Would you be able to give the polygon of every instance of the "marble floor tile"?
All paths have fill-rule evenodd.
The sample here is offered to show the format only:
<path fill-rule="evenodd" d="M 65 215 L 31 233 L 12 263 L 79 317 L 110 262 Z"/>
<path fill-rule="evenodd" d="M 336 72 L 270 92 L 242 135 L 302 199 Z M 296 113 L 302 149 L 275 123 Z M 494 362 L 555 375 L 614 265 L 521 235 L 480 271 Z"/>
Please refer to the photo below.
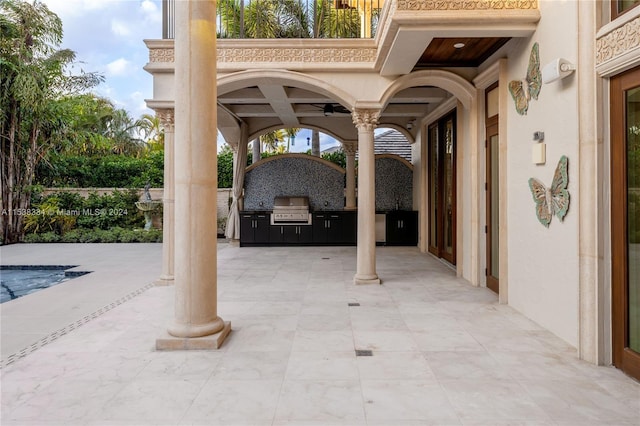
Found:
<path fill-rule="evenodd" d="M 294 425 L 299 421 L 311 421 L 329 424 L 336 422 L 356 423 L 365 421 L 365 417 L 361 389 L 358 381 L 320 381 L 298 380 L 288 380 L 283 383 L 274 423 L 283 422 L 289 422 Z"/>
<path fill-rule="evenodd" d="M 547 422 L 552 419 L 548 415 L 525 390 L 518 382 L 511 380 L 486 379 L 481 381 L 465 379 L 445 381 L 440 382 L 459 417 L 463 420 L 481 420 L 490 421 L 497 419 L 516 421 L 538 421 Z"/>
<path fill-rule="evenodd" d="M 508 372 L 492 357 L 486 352 L 473 352 L 469 351 L 465 352 L 445 351 L 431 351 L 423 353 L 429 366 L 439 381 L 466 379 L 480 380 L 491 379 L 511 379 Z"/>
<path fill-rule="evenodd" d="M 413 337 L 421 351 L 484 351 L 484 347 L 467 332 L 464 330 L 431 330 L 429 331 L 420 331 L 412 332 Z"/>
<path fill-rule="evenodd" d="M 288 351 L 276 352 L 240 352 L 232 351 L 225 353 L 217 364 L 211 376 L 212 379 L 219 380 L 283 380 L 289 360 L 290 353 Z"/>
<path fill-rule="evenodd" d="M 561 422 L 572 422 L 579 424 L 590 422 L 601 422 L 601 424 L 621 424 L 634 421 L 640 422 L 640 413 L 637 406 L 629 405 L 613 396 L 598 384 L 582 379 L 564 379 L 562 380 L 549 380 L 521 381 L 522 386 L 534 401 L 554 420 Z"/>
<path fill-rule="evenodd" d="M 292 352 L 299 352 L 324 351 L 342 351 L 346 352 L 349 351 L 353 352 L 355 349 L 353 334 L 351 330 L 324 331 L 302 330 L 297 330 L 294 338 Z"/>
<path fill-rule="evenodd" d="M 295 331 L 283 330 L 232 330 L 223 345 L 222 350 L 232 352 L 265 351 L 274 351 L 279 352 L 286 351 L 290 351 L 295 333 Z"/>
<path fill-rule="evenodd" d="M 459 419 L 441 386 L 431 381 L 411 380 L 362 380 L 362 392 L 366 414 L 368 421 L 386 421 L 390 424 L 403 420 L 418 420 L 433 424 L 454 424 L 459 423 Z"/>
<path fill-rule="evenodd" d="M 355 351 L 345 352 L 329 352 L 322 351 L 318 352 L 292 352 L 289 361 L 285 376 L 285 380 L 343 380 L 356 381 L 359 377 L 356 361 Z"/>
<path fill-rule="evenodd" d="M 206 383 L 188 409 L 181 421 L 201 421 L 218 422 L 225 425 L 261 423 L 267 421 L 272 421 L 275 413 L 279 395 L 282 385 L 282 380 L 218 380 L 214 378 Z"/>
<path fill-rule="evenodd" d="M 375 352 L 386 351 L 399 351 L 403 352 L 412 351 L 418 351 L 419 349 L 412 333 L 408 331 L 390 331 L 386 330 L 378 331 L 374 331 L 354 329 L 353 334 L 356 349 L 368 349 Z"/>
<path fill-rule="evenodd" d="M 209 378 L 218 364 L 221 360 L 223 356 L 223 352 L 199 351 L 160 351 L 154 353 L 150 360 L 138 374 L 135 380 L 195 380 L 205 380 Z"/>
<path fill-rule="evenodd" d="M 398 380 L 402 379 L 407 380 L 431 380 L 435 381 L 435 377 L 425 358 L 418 352 L 375 352 L 373 356 L 364 356 L 356 357 L 356 363 L 359 371 L 359 375 L 362 380 Z"/>
<path fill-rule="evenodd" d="M 333 315 L 331 313 L 327 314 L 305 314 L 299 316 L 297 328 L 298 330 L 321 331 L 330 331 L 351 330 L 351 320 L 348 314 L 337 314 Z"/>

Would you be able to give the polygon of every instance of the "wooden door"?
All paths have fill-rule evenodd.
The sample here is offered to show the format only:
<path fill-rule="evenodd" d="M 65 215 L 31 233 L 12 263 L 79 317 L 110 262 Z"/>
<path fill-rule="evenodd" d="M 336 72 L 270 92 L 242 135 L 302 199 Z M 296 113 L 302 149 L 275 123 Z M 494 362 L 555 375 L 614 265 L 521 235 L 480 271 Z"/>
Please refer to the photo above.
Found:
<path fill-rule="evenodd" d="M 612 204 L 611 233 L 612 255 L 612 315 L 613 361 L 614 365 L 637 379 L 640 379 L 640 66 L 611 79 L 611 196 Z"/>

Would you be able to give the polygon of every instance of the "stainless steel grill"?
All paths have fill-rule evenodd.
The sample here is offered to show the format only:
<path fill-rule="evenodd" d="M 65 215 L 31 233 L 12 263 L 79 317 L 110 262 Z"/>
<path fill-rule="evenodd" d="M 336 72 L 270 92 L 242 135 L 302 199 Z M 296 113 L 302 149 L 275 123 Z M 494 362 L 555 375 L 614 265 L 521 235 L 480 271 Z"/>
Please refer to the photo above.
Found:
<path fill-rule="evenodd" d="M 287 197 L 282 196 L 274 198 L 274 203 L 273 212 L 271 216 L 271 223 L 284 225 L 289 224 L 311 224 L 311 218 L 312 216 L 309 211 L 309 202 L 308 197 Z"/>

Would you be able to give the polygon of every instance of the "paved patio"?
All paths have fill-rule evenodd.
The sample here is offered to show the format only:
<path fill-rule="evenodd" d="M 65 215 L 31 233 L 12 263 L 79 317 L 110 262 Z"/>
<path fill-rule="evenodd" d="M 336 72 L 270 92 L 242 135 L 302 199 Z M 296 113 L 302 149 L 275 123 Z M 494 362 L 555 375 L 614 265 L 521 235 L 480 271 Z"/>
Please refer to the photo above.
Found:
<path fill-rule="evenodd" d="M 2 264 L 73 264 L 96 272 L 2 305 L 1 425 L 505 425 L 640 425 L 640 384 L 613 368 L 593 366 L 577 359 L 573 348 L 507 306 L 496 304 L 496 295 L 485 289 L 472 287 L 437 260 L 412 248 L 378 248 L 378 270 L 383 286 L 353 286 L 356 248 L 240 248 L 219 244 L 219 313 L 234 329 L 221 350 L 213 352 L 154 352 L 154 339 L 162 334 L 173 315 L 173 287 L 149 287 L 160 272 L 160 245 L 28 245 L 0 247 Z M 371 349 L 373 356 L 356 356 L 355 350 Z M 37 323 L 46 323 L 32 332 Z"/>

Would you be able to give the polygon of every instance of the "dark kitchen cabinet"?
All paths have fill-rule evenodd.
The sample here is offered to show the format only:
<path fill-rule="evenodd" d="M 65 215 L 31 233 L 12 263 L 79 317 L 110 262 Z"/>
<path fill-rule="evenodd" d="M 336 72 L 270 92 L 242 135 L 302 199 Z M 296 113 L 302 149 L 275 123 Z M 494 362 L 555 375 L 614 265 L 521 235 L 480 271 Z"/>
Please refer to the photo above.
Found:
<path fill-rule="evenodd" d="M 352 211 L 346 212 L 340 210 L 335 212 L 318 212 L 313 214 L 313 239 L 316 244 L 338 245 L 343 244 L 347 245 L 356 243 L 356 212 Z"/>
<path fill-rule="evenodd" d="M 311 244 L 313 241 L 313 235 L 312 226 L 308 225 L 302 225 L 288 224 L 286 225 L 272 225 L 270 228 L 270 243 L 275 244 Z"/>
<path fill-rule="evenodd" d="M 270 239 L 270 215 L 267 213 L 241 213 L 240 218 L 240 245 L 253 244 L 268 244 Z"/>
<path fill-rule="evenodd" d="M 418 237 L 418 211 L 392 211 L 386 213 L 386 245 L 407 246 L 417 245 Z"/>

